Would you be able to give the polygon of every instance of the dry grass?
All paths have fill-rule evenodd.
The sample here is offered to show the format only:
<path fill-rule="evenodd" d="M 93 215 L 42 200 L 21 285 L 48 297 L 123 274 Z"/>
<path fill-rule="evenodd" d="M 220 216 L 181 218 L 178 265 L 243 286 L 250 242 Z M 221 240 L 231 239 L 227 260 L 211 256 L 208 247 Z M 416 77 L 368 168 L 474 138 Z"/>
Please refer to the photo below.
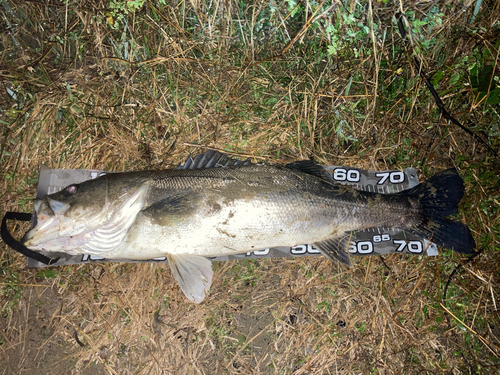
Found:
<path fill-rule="evenodd" d="M 324 164 L 341 164 L 377 169 L 417 166 L 424 177 L 450 166 L 458 167 L 465 179 L 468 191 L 459 216 L 471 226 L 481 254 L 469 263 L 463 256 L 444 251 L 438 258 L 385 256 L 386 268 L 378 258 L 355 258 L 355 267 L 348 270 L 319 258 L 283 259 L 218 263 L 211 294 L 201 306 L 187 303 L 168 270 L 159 265 L 96 264 L 52 269 L 49 273 L 24 267 L 24 258 L 2 245 L 0 256 L 0 373 L 81 374 L 219 374 L 223 373 L 266 374 L 420 374 L 497 373 L 500 365 L 499 272 L 500 208 L 499 162 L 482 145 L 442 119 L 403 45 L 392 17 L 402 5 L 349 1 L 330 5 L 306 1 L 295 15 L 285 5 L 269 1 L 172 2 L 165 6 L 153 1 L 121 20 L 110 12 L 111 3 L 97 0 L 69 4 L 2 1 L 2 45 L 0 55 L 2 92 L 0 125 L 1 211 L 31 211 L 39 164 L 55 168 L 85 168 L 117 171 L 173 167 L 205 146 L 277 163 L 312 157 Z M 498 77 L 498 2 L 485 2 L 472 22 L 474 6 L 442 1 L 403 4 L 413 32 L 413 50 L 433 80 L 449 111 L 497 149 L 500 144 L 498 106 L 482 99 L 472 66 L 490 66 Z M 12 222 L 10 229 L 19 236 L 28 228 Z M 336 54 L 326 55 L 329 46 L 336 46 Z M 419 29 L 415 19 L 429 22 Z M 438 17 L 443 21 L 429 28 Z"/>

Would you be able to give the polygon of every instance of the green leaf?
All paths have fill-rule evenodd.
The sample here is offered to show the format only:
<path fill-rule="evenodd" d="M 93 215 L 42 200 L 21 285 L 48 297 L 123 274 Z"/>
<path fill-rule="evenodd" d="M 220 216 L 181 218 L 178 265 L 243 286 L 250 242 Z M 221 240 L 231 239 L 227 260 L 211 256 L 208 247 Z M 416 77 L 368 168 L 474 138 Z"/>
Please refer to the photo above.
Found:
<path fill-rule="evenodd" d="M 496 82 L 492 78 L 493 72 L 493 66 L 489 65 L 483 67 L 477 75 L 473 74 L 472 81 L 472 87 L 476 89 L 480 92 L 486 92 L 496 87 Z"/>
<path fill-rule="evenodd" d="M 492 105 L 496 105 L 500 103 L 500 88 L 495 88 L 497 89 L 492 90 L 486 100 L 486 104 Z"/>
<path fill-rule="evenodd" d="M 453 86 L 460 80 L 461 76 L 461 75 L 457 73 L 455 74 L 450 78 L 449 83 L 450 86 Z"/>
<path fill-rule="evenodd" d="M 335 54 L 337 53 L 337 49 L 336 46 L 330 45 L 327 50 L 329 56 L 330 55 Z"/>
<path fill-rule="evenodd" d="M 442 79 L 444 75 L 444 71 L 437 71 L 433 76 L 431 80 L 431 83 L 434 85 L 438 84 Z"/>
<path fill-rule="evenodd" d="M 332 25 L 330 25 L 326 28 L 326 32 L 330 34 L 333 33 L 337 32 L 336 28 Z"/>
<path fill-rule="evenodd" d="M 48 269 L 44 270 L 40 270 L 38 273 L 38 276 L 42 278 L 53 278 L 57 277 L 58 273 L 56 270 L 52 269 Z"/>

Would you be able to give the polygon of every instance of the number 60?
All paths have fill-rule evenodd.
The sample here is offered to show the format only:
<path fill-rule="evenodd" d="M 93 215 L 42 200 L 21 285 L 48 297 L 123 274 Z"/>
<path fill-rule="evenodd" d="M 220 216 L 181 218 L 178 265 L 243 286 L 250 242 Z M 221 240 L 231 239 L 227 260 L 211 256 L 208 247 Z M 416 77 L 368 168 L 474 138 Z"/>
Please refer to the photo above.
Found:
<path fill-rule="evenodd" d="M 347 170 L 343 168 L 338 168 L 334 170 L 333 177 L 334 180 L 338 181 L 359 182 L 360 180 L 360 172 L 357 170 L 353 169 Z"/>

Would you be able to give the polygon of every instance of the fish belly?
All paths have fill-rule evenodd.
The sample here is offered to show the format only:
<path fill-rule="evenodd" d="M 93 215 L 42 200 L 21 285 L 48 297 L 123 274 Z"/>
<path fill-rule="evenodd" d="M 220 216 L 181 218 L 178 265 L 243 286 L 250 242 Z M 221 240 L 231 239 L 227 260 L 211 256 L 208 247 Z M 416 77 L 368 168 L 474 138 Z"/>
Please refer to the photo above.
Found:
<path fill-rule="evenodd" d="M 281 246 L 292 246 L 300 244 L 310 244 L 340 235 L 346 231 L 353 229 L 353 222 L 344 222 L 335 217 L 335 211 L 331 204 L 314 205 L 296 197 L 286 199 L 266 196 L 249 200 L 235 201 L 228 205 L 222 197 L 217 204 L 220 208 L 215 212 L 203 204 L 188 217 L 183 217 L 169 225 L 161 225 L 146 215 L 139 215 L 124 244 L 118 249 L 106 255 L 109 258 L 146 259 L 164 256 L 168 254 L 185 254 L 207 256 L 217 256 L 235 254 Z"/>

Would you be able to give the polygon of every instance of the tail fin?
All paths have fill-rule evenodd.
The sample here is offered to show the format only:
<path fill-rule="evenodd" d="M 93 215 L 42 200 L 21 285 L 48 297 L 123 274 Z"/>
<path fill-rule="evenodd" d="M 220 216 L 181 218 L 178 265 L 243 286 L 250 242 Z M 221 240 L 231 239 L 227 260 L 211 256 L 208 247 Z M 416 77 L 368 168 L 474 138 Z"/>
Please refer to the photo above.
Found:
<path fill-rule="evenodd" d="M 462 178 L 459 176 L 457 170 L 453 168 L 444 171 L 434 176 L 413 188 L 400 193 L 412 197 L 417 198 L 421 205 L 423 216 L 422 222 L 410 231 L 416 234 L 428 239 L 438 245 L 455 251 L 459 253 L 470 254 L 474 253 L 475 243 L 473 238 L 469 229 L 465 224 L 447 219 L 444 217 L 457 213 L 458 205 L 464 194 L 464 187 Z"/>

